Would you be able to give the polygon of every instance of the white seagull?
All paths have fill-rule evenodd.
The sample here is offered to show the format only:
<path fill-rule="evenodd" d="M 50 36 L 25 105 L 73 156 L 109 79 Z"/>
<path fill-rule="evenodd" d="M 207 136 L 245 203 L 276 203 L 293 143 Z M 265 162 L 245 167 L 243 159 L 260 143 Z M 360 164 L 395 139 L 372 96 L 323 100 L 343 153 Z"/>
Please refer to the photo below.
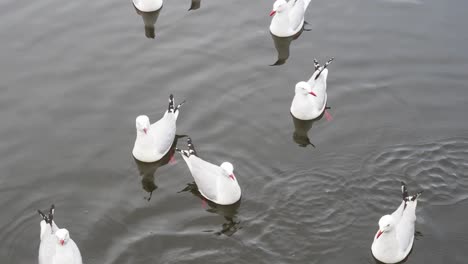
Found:
<path fill-rule="evenodd" d="M 153 12 L 158 10 L 162 7 L 163 3 L 163 0 L 132 0 L 135 7 L 139 10 L 143 12 Z"/>
<path fill-rule="evenodd" d="M 54 211 L 54 205 L 52 205 L 47 215 L 42 212 L 43 211 L 37 210 L 43 219 L 40 223 L 41 230 L 40 234 L 39 259 L 39 264 L 82 264 L 82 258 L 79 250 L 76 244 L 70 237 L 67 229 L 60 229 L 55 223 L 53 219 Z"/>
<path fill-rule="evenodd" d="M 190 138 L 187 139 L 188 145 L 188 150 L 175 149 L 181 154 L 187 165 L 198 187 L 200 194 L 207 199 L 217 204 L 224 205 L 228 205 L 236 203 L 241 198 L 241 190 L 233 171 L 233 165 L 228 162 L 224 162 L 219 166 L 215 165 L 200 158 L 197 155 Z"/>
<path fill-rule="evenodd" d="M 136 138 L 132 154 L 138 160 L 144 162 L 155 162 L 161 159 L 170 149 L 174 140 L 176 131 L 176 123 L 179 113 L 179 108 L 186 102 L 184 101 L 175 107 L 174 106 L 174 99 L 172 93 L 169 98 L 169 103 L 168 110 L 165 112 L 163 117 L 152 125 L 147 115 L 141 115 L 136 118 Z"/>
<path fill-rule="evenodd" d="M 270 26 L 270 32 L 274 35 L 280 37 L 287 37 L 292 36 L 299 32 L 302 28 L 304 24 L 304 15 L 307 8 L 311 0 L 290 0 L 287 2 L 284 0 L 276 0 L 271 11 L 270 16 L 274 16 L 272 19 Z"/>
<path fill-rule="evenodd" d="M 317 60 L 314 58 L 315 71 L 312 76 L 307 82 L 303 81 L 296 84 L 295 89 L 295 94 L 290 109 L 292 115 L 298 119 L 303 120 L 311 120 L 317 118 L 324 112 L 327 101 L 327 95 L 326 91 L 327 87 L 328 65 L 335 59 L 332 58 L 326 62 L 324 66 L 320 66 Z"/>
<path fill-rule="evenodd" d="M 414 238 L 416 216 L 415 212 L 418 198 L 422 192 L 420 192 L 412 196 L 408 196 L 407 188 L 404 182 L 401 182 L 401 185 L 403 200 L 397 210 L 390 215 L 385 215 L 380 218 L 379 223 L 379 229 L 374 238 L 371 249 L 374 257 L 378 260 L 384 263 L 397 263 L 405 259 L 411 250 L 413 244 Z"/>

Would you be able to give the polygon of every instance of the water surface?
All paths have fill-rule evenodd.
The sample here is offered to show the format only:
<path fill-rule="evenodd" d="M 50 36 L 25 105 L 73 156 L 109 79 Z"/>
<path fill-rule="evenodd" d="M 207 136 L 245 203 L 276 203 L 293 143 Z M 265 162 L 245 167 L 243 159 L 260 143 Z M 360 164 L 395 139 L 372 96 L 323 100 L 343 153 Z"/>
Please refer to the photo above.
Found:
<path fill-rule="evenodd" d="M 408 263 L 466 263 L 468 200 L 468 124 L 466 116 L 468 109 L 468 33 L 467 2 L 462 0 L 440 1 L 341 0 L 313 1 L 306 14 L 308 30 L 290 44 L 288 57 L 283 65 L 271 66 L 279 57 L 268 28 L 272 1 L 167 1 L 158 16 L 146 18 L 137 13 L 130 1 L 67 1 L 49 0 L 28 2 L 7 0 L 0 3 L 0 90 L 0 140 L 0 238 L 0 259 L 2 263 L 33 263 L 37 261 L 40 219 L 36 211 L 55 203 L 57 224 L 69 229 L 72 237 L 79 246 L 86 264 L 161 263 L 375 263 L 369 249 L 380 216 L 394 210 L 400 201 L 399 180 L 406 181 L 411 192 L 425 190 L 418 204 L 417 237 Z M 176 101 L 187 99 L 178 119 L 178 133 L 190 135 L 201 157 L 218 164 L 226 160 L 232 161 L 243 192 L 242 202 L 232 206 L 203 205 L 183 160 L 176 156 L 176 162 L 141 166 L 130 156 L 135 135 L 134 120 L 138 114 L 147 114 L 156 121 L 165 110 L 169 93 L 174 93 Z M 328 103 L 333 120 L 329 122 L 324 118 L 310 124 L 297 124 L 288 112 L 296 83 L 312 75 L 314 56 L 323 62 L 332 56 L 336 58 L 330 68 L 328 83 Z M 145 31 L 145 24 L 155 22 L 153 35 Z M 185 138 L 177 142 L 185 147 Z"/>

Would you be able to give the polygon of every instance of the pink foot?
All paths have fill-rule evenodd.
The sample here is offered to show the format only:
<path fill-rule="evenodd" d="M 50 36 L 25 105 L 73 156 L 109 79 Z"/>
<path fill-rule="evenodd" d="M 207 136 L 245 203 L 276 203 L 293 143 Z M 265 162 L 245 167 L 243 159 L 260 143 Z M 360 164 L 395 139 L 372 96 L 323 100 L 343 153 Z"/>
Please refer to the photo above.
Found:
<path fill-rule="evenodd" d="M 326 110 L 325 110 L 324 114 L 327 121 L 332 121 L 333 119 L 333 118 L 330 113 Z"/>
<path fill-rule="evenodd" d="M 205 209 L 207 208 L 207 202 L 205 198 L 202 198 L 202 208 Z"/>
<path fill-rule="evenodd" d="M 174 153 L 170 156 L 169 162 L 167 162 L 171 165 L 175 164 L 177 162 L 175 158 Z"/>

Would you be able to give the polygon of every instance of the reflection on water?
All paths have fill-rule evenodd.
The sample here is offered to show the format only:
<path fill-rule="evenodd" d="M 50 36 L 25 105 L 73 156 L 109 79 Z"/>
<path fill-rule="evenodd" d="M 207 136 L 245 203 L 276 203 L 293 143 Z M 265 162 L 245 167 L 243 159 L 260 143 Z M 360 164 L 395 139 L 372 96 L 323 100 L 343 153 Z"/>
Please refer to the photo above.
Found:
<path fill-rule="evenodd" d="M 314 123 L 321 120 L 323 118 L 325 111 L 318 118 L 311 120 L 301 120 L 296 118 L 291 114 L 293 121 L 294 126 L 293 139 L 300 147 L 306 147 L 310 145 L 315 148 L 315 145 L 311 142 L 309 138 L 308 133 Z"/>
<path fill-rule="evenodd" d="M 152 197 L 153 191 L 159 187 L 155 183 L 155 173 L 158 168 L 165 165 L 170 163 L 174 156 L 175 150 L 177 144 L 178 138 L 184 137 L 186 136 L 179 136 L 177 134 L 170 149 L 163 158 L 157 161 L 158 162 L 148 163 L 142 162 L 134 158 L 134 160 L 138 168 L 140 176 L 143 176 L 141 181 L 143 190 L 149 193 L 149 196 L 144 198 L 149 201 L 150 201 Z"/>
<path fill-rule="evenodd" d="M 164 8 L 160 8 L 159 10 L 152 12 L 143 12 L 139 10 L 134 6 L 136 13 L 142 17 L 144 25 L 145 31 L 145 37 L 154 39 L 155 37 L 155 25 L 157 21 L 160 11 Z"/>
<path fill-rule="evenodd" d="M 269 66 L 272 66 L 283 65 L 289 57 L 290 55 L 290 46 L 292 41 L 298 39 L 301 35 L 304 30 L 304 26 L 300 31 L 293 36 L 289 37 L 279 37 L 274 35 L 270 33 L 272 37 L 278 56 L 277 61 L 273 64 Z"/>
<path fill-rule="evenodd" d="M 238 230 L 242 228 L 240 225 L 241 222 L 238 220 L 236 216 L 241 203 L 241 199 L 235 203 L 231 205 L 220 205 L 210 201 L 205 198 L 201 195 L 195 182 L 191 182 L 193 183 L 188 183 L 186 187 L 178 193 L 185 192 L 189 192 L 200 199 L 204 208 L 207 204 L 209 208 L 205 210 L 208 211 L 206 212 L 217 214 L 223 217 L 226 221 L 222 225 L 220 230 L 215 232 L 216 235 L 223 235 L 230 236 L 237 232 Z"/>
<path fill-rule="evenodd" d="M 190 5 L 189 11 L 191 10 L 195 10 L 199 9 L 201 4 L 201 0 L 192 0 L 191 3 L 191 7 Z"/>

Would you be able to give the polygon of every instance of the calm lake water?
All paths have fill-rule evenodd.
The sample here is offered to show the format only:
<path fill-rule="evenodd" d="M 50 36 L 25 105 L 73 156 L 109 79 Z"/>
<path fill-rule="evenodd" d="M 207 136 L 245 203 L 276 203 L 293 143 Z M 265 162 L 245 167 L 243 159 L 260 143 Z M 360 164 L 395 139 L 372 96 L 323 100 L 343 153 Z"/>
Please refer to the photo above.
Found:
<path fill-rule="evenodd" d="M 407 183 L 411 193 L 424 189 L 418 205 L 417 236 L 408 263 L 467 263 L 468 165 L 468 0 L 346 0 L 312 1 L 306 15 L 306 30 L 296 40 L 276 43 L 268 31 L 272 1 L 167 0 L 160 14 L 141 17 L 129 1 L 22 1 L 4 0 L 0 5 L 0 115 L 2 122 L 0 129 L 0 263 L 37 263 L 40 218 L 36 211 L 55 203 L 57 225 L 67 228 L 80 249 L 85 264 L 157 263 L 375 263 L 370 248 L 380 216 L 393 211 L 400 203 L 400 179 Z M 243 192 L 242 201 L 232 206 L 203 205 L 186 165 L 178 155 L 175 163 L 138 164 L 131 155 L 135 134 L 135 116 L 147 113 L 154 122 L 165 110 L 170 92 L 179 101 L 186 99 L 178 120 L 178 134 L 191 136 L 200 156 L 217 164 L 227 160 L 232 161 Z M 328 103 L 333 120 L 321 119 L 312 123 L 295 122 L 289 112 L 295 84 L 312 74 L 314 56 L 322 62 L 333 56 L 337 59 L 329 66 Z M 272 66 L 279 56 L 283 65 Z M 185 147 L 185 139 L 180 138 L 179 145 Z M 155 31 L 150 26 L 156 20 Z"/>

